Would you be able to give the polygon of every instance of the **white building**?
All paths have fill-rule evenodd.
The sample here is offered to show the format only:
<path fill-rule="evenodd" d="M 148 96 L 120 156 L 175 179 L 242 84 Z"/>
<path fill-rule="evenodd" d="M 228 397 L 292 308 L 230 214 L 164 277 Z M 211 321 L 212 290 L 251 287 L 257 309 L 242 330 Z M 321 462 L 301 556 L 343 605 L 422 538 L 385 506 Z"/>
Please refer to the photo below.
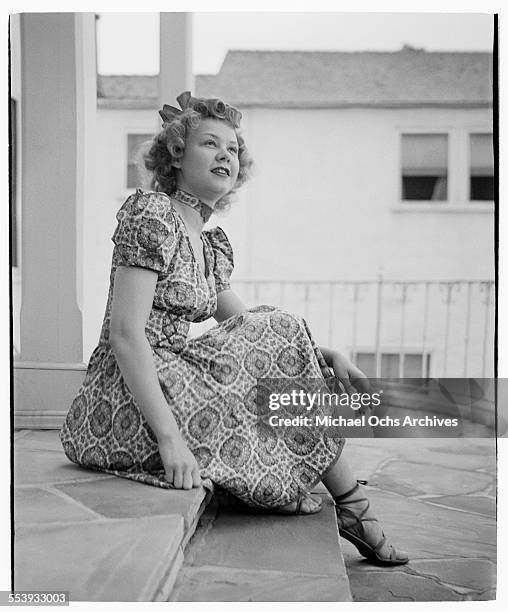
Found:
<path fill-rule="evenodd" d="M 217 76 L 196 76 L 195 95 L 219 96 L 243 110 L 243 133 L 257 165 L 254 178 L 228 214 L 210 222 L 224 227 L 235 249 L 237 289 L 250 304 L 261 301 L 278 303 L 306 315 L 319 340 L 348 350 L 368 372 L 374 373 L 375 353 L 386 353 L 378 362 L 385 375 L 484 376 L 493 374 L 493 286 L 487 282 L 494 278 L 494 174 L 492 144 L 492 55 L 485 53 L 431 53 L 406 47 L 400 52 L 293 52 L 229 51 Z M 101 76 L 98 89 L 96 184 L 93 237 L 95 250 L 91 263 L 87 315 L 89 333 L 84 336 L 89 350 L 94 347 L 104 305 L 96 296 L 106 296 L 115 212 L 130 191 L 140 183 L 135 170 L 136 147 L 160 127 L 158 77 L 136 76 Z M 337 281 L 375 281 L 361 286 Z M 409 285 L 389 281 L 426 281 Z M 450 285 L 443 281 L 469 281 Z M 381 290 L 381 310 L 376 304 Z"/>
<path fill-rule="evenodd" d="M 197 77 L 193 89 L 190 71 L 191 27 L 188 13 L 160 13 L 160 76 L 156 77 L 100 77 L 96 76 L 94 13 L 28 13 L 13 16 L 10 21 L 12 166 L 11 183 L 15 421 L 17 427 L 59 427 L 84 375 L 85 365 L 98 337 L 106 299 L 116 211 L 135 185 L 130 155 L 139 139 L 159 128 L 157 109 L 187 88 L 201 95 L 218 95 L 243 109 L 245 137 L 258 164 L 255 180 L 245 187 L 238 204 L 220 221 L 236 249 L 236 270 L 233 280 L 248 303 L 272 302 L 306 315 L 317 341 L 348 350 L 366 372 L 387 375 L 488 376 L 493 374 L 493 339 L 494 215 L 493 192 L 491 55 L 479 53 L 427 53 L 406 48 L 398 53 L 324 53 L 230 52 L 217 76 Z"/>

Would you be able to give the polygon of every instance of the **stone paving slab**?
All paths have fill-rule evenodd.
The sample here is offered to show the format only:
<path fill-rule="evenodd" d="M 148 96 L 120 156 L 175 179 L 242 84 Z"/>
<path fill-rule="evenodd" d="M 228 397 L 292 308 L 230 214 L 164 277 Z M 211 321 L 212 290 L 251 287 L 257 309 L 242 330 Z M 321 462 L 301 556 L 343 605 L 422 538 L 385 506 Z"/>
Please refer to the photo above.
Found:
<path fill-rule="evenodd" d="M 101 516 L 80 504 L 76 504 L 72 499 L 67 499 L 53 491 L 35 487 L 28 487 L 15 490 L 14 502 L 16 511 L 15 514 L 15 526 L 19 525 L 49 523 L 57 522 L 60 523 L 95 520 Z"/>
<path fill-rule="evenodd" d="M 490 591 L 495 589 L 496 583 L 495 565 L 491 560 L 475 559 L 457 559 L 449 560 L 445 563 L 434 560 L 419 560 L 412 562 L 411 567 L 414 571 L 421 575 L 430 576 L 442 583 L 460 589 L 465 589 L 473 591 L 481 592 L 486 590 Z"/>
<path fill-rule="evenodd" d="M 71 590 L 71 600 L 90 601 L 166 601 L 183 562 L 183 549 L 196 527 L 199 516 L 207 504 L 211 493 L 202 487 L 187 491 L 165 490 L 79 467 L 69 462 L 60 445 L 57 431 L 23 430 L 14 434 L 15 461 L 14 470 L 15 500 L 14 510 L 15 532 L 15 572 L 16 588 L 30 590 Z"/>
<path fill-rule="evenodd" d="M 55 430 L 20 430 L 15 433 L 15 443 L 16 449 L 23 449 L 27 450 L 31 449 L 36 450 L 51 450 L 61 452 L 62 448 L 58 435 L 55 435 Z"/>
<path fill-rule="evenodd" d="M 338 597 L 349 591 L 349 582 L 346 576 L 323 576 L 312 574 L 291 573 L 275 571 L 249 570 L 219 567 L 210 567 L 202 566 L 195 568 L 184 566 L 179 575 L 180 586 L 173 593 L 169 600 L 182 602 L 199 601 L 217 602 L 221 601 L 240 602 L 280 602 L 297 601 L 306 602 L 311 601 L 322 602 L 339 601 Z"/>
<path fill-rule="evenodd" d="M 475 493 L 486 489 L 491 484 L 491 478 L 488 474 L 470 471 L 467 472 L 467 478 L 458 478 L 456 469 L 439 466 L 439 471 L 433 470 L 421 469 L 422 463 L 417 460 L 413 462 L 406 460 L 404 461 L 393 461 L 383 467 L 381 472 L 375 475 L 376 486 L 384 489 L 397 491 L 402 494 L 413 496 L 422 494 L 441 495 Z"/>
<path fill-rule="evenodd" d="M 129 518 L 150 516 L 154 515 L 177 514 L 183 517 L 186 530 L 193 521 L 206 495 L 206 490 L 202 487 L 189 490 L 174 490 L 164 489 L 125 479 L 113 477 L 112 480 L 104 481 L 58 484 L 55 488 L 103 516 L 114 518 Z"/>
<path fill-rule="evenodd" d="M 368 493 L 372 506 L 382 524 L 387 537 L 402 549 L 409 553 L 411 559 L 460 558 L 464 557 L 473 558 L 495 559 L 496 551 L 496 532 L 495 521 L 491 518 L 425 503 L 424 501 L 406 498 L 368 487 Z M 346 544 L 356 551 L 348 542 L 343 545 L 345 551 Z"/>
<path fill-rule="evenodd" d="M 77 466 L 69 461 L 62 450 L 56 452 L 52 450 L 36 449 L 18 449 L 15 443 L 14 464 L 14 481 L 16 486 L 25 485 L 40 486 L 55 483 L 107 479 L 112 480 L 113 476 L 101 473 L 95 470 L 90 470 Z"/>
<path fill-rule="evenodd" d="M 158 584 L 164 573 L 161 561 L 173 558 L 177 552 L 183 535 L 183 519 L 179 515 L 130 520 L 108 520 L 52 526 L 24 527 L 17 528 L 15 543 L 15 590 L 59 590 L 70 591 L 70 601 L 142 601 L 148 584 Z"/>
<path fill-rule="evenodd" d="M 199 564 L 207 566 L 223 566 L 231 568 L 256 570 L 260 569 L 298 573 L 307 574 L 328 574 L 339 562 L 340 550 L 338 544 L 337 532 L 324 517 L 331 514 L 331 500 L 325 500 L 326 507 L 320 513 L 308 516 L 288 516 L 272 514 L 259 514 L 232 507 L 226 509 L 223 505 L 206 538 L 206 546 L 199 552 Z M 323 546 L 318 557 L 309 564 L 309 557 L 302 553 L 312 541 L 324 543 L 333 543 L 333 545 Z"/>
<path fill-rule="evenodd" d="M 27 429 L 21 429 L 14 432 L 14 438 L 16 441 L 17 442 L 23 437 L 29 434 L 31 430 Z"/>
<path fill-rule="evenodd" d="M 414 448 L 414 455 L 419 463 L 426 462 L 430 463 L 435 466 L 440 466 L 450 469 L 464 470 L 468 471 L 485 469 L 491 471 L 495 469 L 495 449 L 493 444 L 479 448 L 475 445 L 471 444 L 461 444 L 459 440 L 459 444 L 448 447 L 443 447 L 439 446 L 432 448 L 424 448 L 421 443 Z M 402 456 L 409 458 L 407 452 L 399 451 Z"/>
<path fill-rule="evenodd" d="M 438 583 L 433 584 L 430 590 L 429 581 L 424 577 L 409 574 L 392 568 L 388 571 L 378 571 L 371 566 L 370 570 L 359 575 L 348 571 L 351 589 L 354 595 L 354 602 L 393 602 L 444 601 L 460 601 L 463 597 Z"/>
<path fill-rule="evenodd" d="M 496 462 L 495 439 L 436 439 L 432 438 L 420 439 L 396 439 L 378 438 L 374 439 L 362 439 L 348 440 L 346 445 L 347 451 L 348 463 L 353 466 L 359 478 L 370 476 L 381 466 L 388 462 L 402 458 L 410 461 L 416 457 L 419 463 L 428 463 L 434 466 L 440 465 L 448 468 L 468 470 L 486 470 L 490 473 L 495 472 Z"/>
<path fill-rule="evenodd" d="M 260 514 L 238 503 L 232 497 L 224 495 L 219 497 L 202 515 L 200 525 L 186 552 L 185 563 L 178 577 L 170 601 L 351 601 L 349 584 L 343 563 L 338 536 L 333 502 L 329 496 L 325 497 L 323 509 L 319 514 L 304 516 L 284 516 L 273 514 Z"/>
<path fill-rule="evenodd" d="M 495 508 L 496 468 L 495 441 L 490 439 L 462 439 L 386 440 L 349 440 L 348 445 L 360 467 L 364 457 L 367 462 L 372 450 L 379 455 L 387 454 L 391 447 L 392 455 L 381 460 L 371 473 L 367 494 L 390 542 L 409 553 L 410 561 L 408 565 L 397 568 L 374 568 L 361 558 L 355 548 L 348 542 L 343 542 L 343 552 L 354 601 L 443 601 L 486 600 L 495 598 L 496 576 L 496 531 Z"/>
<path fill-rule="evenodd" d="M 425 503 L 435 503 L 446 507 L 459 509 L 484 515 L 495 519 L 496 515 L 496 502 L 494 498 L 481 495 L 473 496 L 474 495 L 448 496 L 433 497 L 425 497 Z"/>

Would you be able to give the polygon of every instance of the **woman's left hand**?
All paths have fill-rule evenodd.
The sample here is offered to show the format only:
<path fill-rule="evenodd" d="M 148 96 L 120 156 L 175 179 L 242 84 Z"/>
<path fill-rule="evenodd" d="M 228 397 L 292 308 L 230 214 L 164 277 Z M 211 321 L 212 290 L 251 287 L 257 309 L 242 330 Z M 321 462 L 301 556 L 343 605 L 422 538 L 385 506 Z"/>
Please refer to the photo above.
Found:
<path fill-rule="evenodd" d="M 331 366 L 336 376 L 340 381 L 344 388 L 345 392 L 349 394 L 355 392 L 366 393 L 370 392 L 370 385 L 366 375 L 358 368 L 346 357 L 340 353 L 334 351 L 332 357 L 332 362 Z"/>

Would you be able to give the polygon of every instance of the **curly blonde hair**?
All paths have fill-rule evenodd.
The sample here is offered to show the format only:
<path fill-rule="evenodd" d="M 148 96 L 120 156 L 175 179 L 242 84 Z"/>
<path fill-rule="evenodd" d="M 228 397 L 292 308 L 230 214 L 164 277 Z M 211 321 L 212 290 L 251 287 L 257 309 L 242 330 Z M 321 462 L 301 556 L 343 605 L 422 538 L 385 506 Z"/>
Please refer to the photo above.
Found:
<path fill-rule="evenodd" d="M 150 176 L 150 189 L 157 191 L 161 191 L 169 195 L 176 189 L 177 175 L 174 163 L 182 158 L 185 148 L 185 143 L 188 129 L 195 129 L 203 119 L 209 118 L 221 120 L 229 123 L 235 131 L 238 142 L 239 173 L 235 184 L 232 190 L 217 201 L 215 210 L 223 210 L 230 206 L 236 192 L 250 177 L 253 161 L 249 154 L 243 138 L 239 130 L 239 119 L 241 115 L 238 110 L 217 98 L 196 98 L 190 97 L 187 107 L 168 121 L 164 122 L 162 129 L 147 146 L 143 155 L 144 166 Z"/>

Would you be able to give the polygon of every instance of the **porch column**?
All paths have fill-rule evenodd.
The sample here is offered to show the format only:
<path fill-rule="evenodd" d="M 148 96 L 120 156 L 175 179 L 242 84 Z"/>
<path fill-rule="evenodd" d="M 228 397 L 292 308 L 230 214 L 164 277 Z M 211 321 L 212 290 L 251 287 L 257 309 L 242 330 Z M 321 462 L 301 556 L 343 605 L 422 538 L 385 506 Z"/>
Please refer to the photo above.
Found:
<path fill-rule="evenodd" d="M 191 91 L 194 95 L 194 85 L 192 71 L 192 18 L 189 13 L 181 12 L 164 13 L 160 12 L 160 60 L 159 83 L 159 93 L 160 109 L 164 103 L 178 107 L 175 97 L 184 91 Z"/>
<path fill-rule="evenodd" d="M 22 99 L 21 110 L 21 207 L 22 281 L 20 327 L 20 359 L 15 364 L 15 427 L 59 427 L 84 374 L 83 354 L 82 291 L 82 210 L 88 186 L 93 179 L 90 146 L 95 126 L 96 90 L 95 35 L 95 15 L 91 13 L 23 13 L 20 20 L 21 86 Z"/>

